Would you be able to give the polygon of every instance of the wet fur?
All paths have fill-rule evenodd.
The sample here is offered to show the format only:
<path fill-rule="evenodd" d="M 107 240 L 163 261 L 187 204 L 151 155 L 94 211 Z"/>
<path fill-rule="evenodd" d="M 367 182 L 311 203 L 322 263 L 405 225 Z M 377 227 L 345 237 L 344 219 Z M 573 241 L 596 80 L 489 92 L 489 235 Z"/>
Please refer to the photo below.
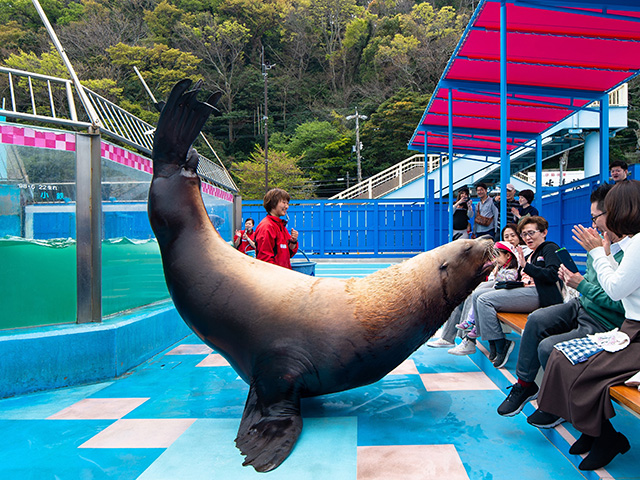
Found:
<path fill-rule="evenodd" d="M 199 179 L 196 174 L 197 156 L 190 147 L 210 113 L 215 111 L 215 95 L 205 103 L 197 101 L 196 92 L 187 92 L 191 82 L 187 80 L 175 85 L 161 114 L 154 140 L 154 174 L 149 195 L 149 217 L 160 247 L 167 286 L 177 310 L 190 328 L 207 344 L 223 355 L 251 388 L 235 444 L 246 457 L 245 463 L 260 471 L 269 471 L 281 464 L 290 453 L 301 431 L 300 398 L 346 390 L 377 381 L 402 362 L 431 336 L 446 320 L 451 312 L 483 279 L 491 265 L 492 241 L 459 240 L 361 279 L 343 280 L 311 277 L 256 260 L 239 252 L 222 240 L 209 220 L 201 196 Z"/>

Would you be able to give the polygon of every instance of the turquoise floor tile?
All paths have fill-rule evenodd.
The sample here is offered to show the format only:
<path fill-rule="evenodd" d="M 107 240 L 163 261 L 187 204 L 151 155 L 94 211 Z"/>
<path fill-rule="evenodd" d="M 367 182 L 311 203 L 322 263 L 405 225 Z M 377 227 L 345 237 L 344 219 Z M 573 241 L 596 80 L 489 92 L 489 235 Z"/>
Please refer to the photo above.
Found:
<path fill-rule="evenodd" d="M 111 421 L 25 420 L 2 420 L 0 424 L 0 478 L 9 480 L 38 479 L 105 479 L 134 480 L 163 453 L 161 449 L 78 449 L 79 446 L 111 424 Z"/>
<path fill-rule="evenodd" d="M 92 395 L 96 395 L 110 385 L 111 381 L 102 383 L 83 386 L 66 388 L 45 392 L 36 393 L 10 398 L 0 400 L 0 420 L 38 420 L 45 419 L 61 410 L 70 406 L 79 401 Z"/>
<path fill-rule="evenodd" d="M 252 467 L 242 467 L 243 457 L 235 446 L 234 441 L 239 424 L 239 419 L 203 419 L 197 421 L 139 477 L 139 480 L 171 480 L 180 479 L 199 480 L 222 479 L 245 480 L 254 479 L 285 480 L 356 480 L 357 430 L 357 422 L 355 418 L 324 418 L 320 419 L 305 419 L 302 433 L 291 454 L 281 466 L 271 472 L 258 474 Z"/>

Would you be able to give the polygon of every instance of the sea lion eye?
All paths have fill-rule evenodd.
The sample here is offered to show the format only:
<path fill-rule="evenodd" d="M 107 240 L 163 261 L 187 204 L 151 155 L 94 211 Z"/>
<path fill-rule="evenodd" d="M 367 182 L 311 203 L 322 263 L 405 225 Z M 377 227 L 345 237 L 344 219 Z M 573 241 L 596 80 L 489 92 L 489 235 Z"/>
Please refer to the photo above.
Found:
<path fill-rule="evenodd" d="M 448 264 L 446 261 L 442 263 L 439 268 L 441 269 L 439 270 L 446 270 L 448 268 Z"/>

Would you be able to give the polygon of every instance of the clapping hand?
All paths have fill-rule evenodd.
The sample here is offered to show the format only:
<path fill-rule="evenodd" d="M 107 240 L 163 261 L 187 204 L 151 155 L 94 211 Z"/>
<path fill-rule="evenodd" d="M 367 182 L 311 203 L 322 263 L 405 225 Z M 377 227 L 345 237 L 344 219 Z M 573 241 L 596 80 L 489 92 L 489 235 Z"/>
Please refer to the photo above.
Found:
<path fill-rule="evenodd" d="M 581 225 L 575 225 L 572 230 L 573 236 L 572 238 L 584 248 L 588 252 L 595 248 L 605 246 L 606 241 L 608 247 L 611 245 L 605 232 L 605 240 L 601 238 L 596 229 L 592 228 L 586 228 Z"/>

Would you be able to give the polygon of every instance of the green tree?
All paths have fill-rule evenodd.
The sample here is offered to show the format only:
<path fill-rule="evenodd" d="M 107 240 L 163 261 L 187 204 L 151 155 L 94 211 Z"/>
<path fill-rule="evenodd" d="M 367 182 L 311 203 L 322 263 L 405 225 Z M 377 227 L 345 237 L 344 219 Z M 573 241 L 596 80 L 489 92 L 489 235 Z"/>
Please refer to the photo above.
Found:
<path fill-rule="evenodd" d="M 223 93 L 220 105 L 228 120 L 228 140 L 231 144 L 235 141 L 234 126 L 237 121 L 233 114 L 235 99 L 239 92 L 247 84 L 247 76 L 242 74 L 244 63 L 244 49 L 250 39 L 249 29 L 239 22 L 232 20 L 221 21 L 206 12 L 195 15 L 185 16 L 180 25 L 180 29 L 183 46 L 196 54 L 199 58 L 203 59 L 203 63 L 211 72 L 207 78 L 212 86 Z"/>
<path fill-rule="evenodd" d="M 309 178 L 305 177 L 302 171 L 297 165 L 299 157 L 292 156 L 286 152 L 277 150 L 269 149 L 269 162 L 268 166 L 269 188 L 277 187 L 286 190 L 293 198 L 304 199 L 312 198 L 315 189 Z M 265 179 L 264 148 L 257 147 L 247 160 L 233 164 L 230 171 L 235 177 L 242 196 L 249 199 L 258 199 L 263 197 L 265 192 Z"/>
<path fill-rule="evenodd" d="M 161 100 L 167 97 L 175 83 L 184 78 L 198 79 L 197 70 L 200 59 L 191 53 L 181 51 L 162 44 L 157 44 L 150 48 L 139 46 L 131 46 L 120 43 L 106 50 L 113 65 L 122 69 L 122 76 L 127 79 L 124 95 L 127 99 L 149 104 L 148 98 L 135 73 L 133 66 L 137 67 L 157 100 Z"/>
<path fill-rule="evenodd" d="M 379 106 L 378 108 L 361 127 L 361 140 L 364 145 L 362 166 L 363 170 L 363 176 L 370 176 L 391 166 L 410 156 L 407 148 L 407 144 L 429 101 L 430 95 L 424 95 L 408 90 L 402 90 Z"/>
<path fill-rule="evenodd" d="M 301 124 L 296 129 L 289 142 L 286 147 L 288 153 L 299 158 L 298 164 L 307 175 L 315 180 L 322 180 L 323 176 L 317 165 L 320 160 L 326 157 L 325 147 L 329 144 L 336 141 L 341 137 L 337 127 L 326 121 L 320 121 L 316 120 Z"/>

